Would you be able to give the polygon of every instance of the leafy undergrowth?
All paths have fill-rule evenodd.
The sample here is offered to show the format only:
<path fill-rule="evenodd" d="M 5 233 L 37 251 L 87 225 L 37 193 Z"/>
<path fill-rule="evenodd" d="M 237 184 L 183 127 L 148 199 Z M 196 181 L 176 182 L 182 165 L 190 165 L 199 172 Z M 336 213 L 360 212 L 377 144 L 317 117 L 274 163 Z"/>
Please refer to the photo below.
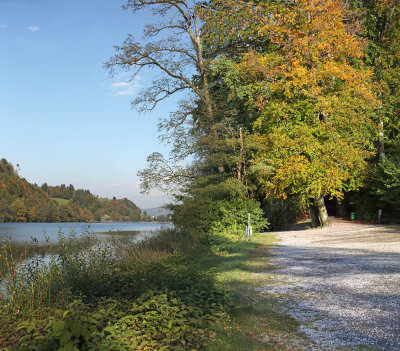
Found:
<path fill-rule="evenodd" d="M 146 294 L 135 300 L 106 298 L 101 299 L 95 304 L 86 304 L 79 300 L 75 301 L 68 306 L 66 310 L 57 310 L 48 318 L 40 320 L 31 320 L 20 323 L 17 328 L 20 335 L 16 349 L 21 350 L 93 350 L 178 350 L 194 349 L 208 341 L 210 335 L 207 329 L 212 321 L 222 314 L 220 307 L 215 305 L 216 300 L 211 294 L 195 293 L 184 291 L 179 293 L 195 298 L 200 307 L 190 303 L 185 303 L 176 292 L 166 291 Z"/>
<path fill-rule="evenodd" d="M 211 249 L 199 246 L 185 233 L 167 230 L 158 237 L 137 246 L 118 241 L 107 247 L 83 247 L 73 238 L 61 238 L 63 247 L 58 257 L 44 264 L 37 260 L 35 267 L 14 265 L 7 279 L 3 280 L 0 304 L 0 348 L 12 350 L 250 350 L 289 349 L 281 341 L 282 333 L 296 333 L 297 326 L 294 321 L 275 312 L 273 300 L 257 297 L 253 288 L 264 283 L 267 275 L 257 274 L 268 270 L 268 251 L 274 239 L 269 236 L 261 236 L 249 242 L 237 242 L 216 246 Z"/>
<path fill-rule="evenodd" d="M 46 261 L 41 256 L 23 265 L 16 263 L 11 252 L 4 248 L 9 270 L 0 283 L 0 348 L 15 350 L 192 350 L 204 347 L 213 335 L 210 328 L 217 320 L 226 318 L 227 297 L 223 290 L 216 286 L 215 275 L 197 265 L 194 252 L 194 243 L 188 235 L 181 232 L 166 230 L 157 237 L 138 246 L 130 243 L 116 240 L 110 245 L 85 246 L 75 237 L 60 237 L 59 254 Z"/>

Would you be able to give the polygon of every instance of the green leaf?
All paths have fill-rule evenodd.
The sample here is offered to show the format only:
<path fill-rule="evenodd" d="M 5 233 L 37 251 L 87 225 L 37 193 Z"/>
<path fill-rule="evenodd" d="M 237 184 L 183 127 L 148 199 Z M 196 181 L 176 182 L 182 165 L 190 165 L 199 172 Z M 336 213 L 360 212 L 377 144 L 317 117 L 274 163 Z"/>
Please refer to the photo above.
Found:
<path fill-rule="evenodd" d="M 63 313 L 63 318 L 65 318 L 70 312 L 70 310 L 68 310 Z"/>
<path fill-rule="evenodd" d="M 54 336 L 59 337 L 62 333 L 65 327 L 65 322 L 63 321 L 59 321 L 53 324 L 53 332 Z"/>
<path fill-rule="evenodd" d="M 73 350 L 77 348 L 74 347 L 74 344 L 72 340 L 71 340 L 64 345 L 64 350 L 67 351 L 75 351 Z"/>
<path fill-rule="evenodd" d="M 86 325 L 83 325 L 81 329 L 81 336 L 86 340 L 84 341 L 88 341 L 88 329 Z"/>
<path fill-rule="evenodd" d="M 61 343 L 64 344 L 68 342 L 71 338 L 72 335 L 70 331 L 66 330 L 64 330 L 64 331 L 59 338 Z"/>
<path fill-rule="evenodd" d="M 71 327 L 71 331 L 73 336 L 78 338 L 81 334 L 82 324 L 80 321 L 74 321 L 74 322 Z"/>

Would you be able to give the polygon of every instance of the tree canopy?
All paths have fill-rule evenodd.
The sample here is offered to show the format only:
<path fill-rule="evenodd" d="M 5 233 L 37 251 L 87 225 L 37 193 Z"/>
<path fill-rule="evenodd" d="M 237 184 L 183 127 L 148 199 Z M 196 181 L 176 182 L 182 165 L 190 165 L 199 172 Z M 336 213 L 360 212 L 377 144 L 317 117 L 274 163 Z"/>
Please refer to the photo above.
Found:
<path fill-rule="evenodd" d="M 175 88 L 189 88 L 192 94 L 177 107 L 177 111 L 159 123 L 165 133 L 161 138 L 172 142 L 174 147 L 170 160 L 156 152 L 149 157 L 149 167 L 139 173 L 145 191 L 157 186 L 165 190 L 173 189 L 179 204 L 174 206 L 176 223 L 184 222 L 184 216 L 177 214 L 193 211 L 207 212 L 213 205 L 206 200 L 217 188 L 225 202 L 233 201 L 225 190 L 228 183 L 241 191 L 245 198 L 264 206 L 273 206 L 279 198 L 290 203 L 297 202 L 296 211 L 317 210 L 322 225 L 329 224 L 324 201 L 335 198 L 338 204 L 354 194 L 368 193 L 367 188 L 385 188 L 389 180 L 383 180 L 382 174 L 395 174 L 386 167 L 396 167 L 394 162 L 377 165 L 386 154 L 391 155 L 398 145 L 399 102 L 398 77 L 399 49 L 399 5 L 394 1 L 372 1 L 346 2 L 335 0 L 316 1 L 312 0 L 284 1 L 213 0 L 201 1 L 144 1 L 128 1 L 126 8 L 135 11 L 148 8 L 168 19 L 164 24 L 150 23 L 144 31 L 144 38 L 151 41 L 144 46 L 128 40 L 116 50 L 123 53 L 109 60 L 108 67 L 138 71 L 145 66 L 157 67 L 170 83 L 156 82 L 151 93 L 142 94 L 132 103 L 153 106 L 159 102 L 160 86 L 168 87 L 164 98 L 175 92 Z M 165 31 L 174 34 L 155 42 L 155 37 Z M 372 179 L 379 179 L 384 182 L 370 186 Z M 170 75 L 172 68 L 180 74 Z M 203 203 L 201 209 L 194 206 Z"/>

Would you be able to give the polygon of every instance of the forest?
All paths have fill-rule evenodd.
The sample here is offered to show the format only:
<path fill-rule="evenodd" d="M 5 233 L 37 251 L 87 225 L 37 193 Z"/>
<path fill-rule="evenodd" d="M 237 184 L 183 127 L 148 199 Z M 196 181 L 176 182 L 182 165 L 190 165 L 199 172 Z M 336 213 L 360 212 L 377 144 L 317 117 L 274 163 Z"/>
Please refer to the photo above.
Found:
<path fill-rule="evenodd" d="M 24 179 L 18 176 L 18 172 L 13 165 L 4 158 L 0 160 L 0 222 L 82 222 L 105 221 L 149 221 L 153 220 L 139 209 L 133 202 L 127 199 L 110 199 L 100 198 L 90 193 L 90 190 L 74 189 L 73 185 L 49 186 L 45 183 L 40 187 L 35 184 L 31 184 Z"/>
<path fill-rule="evenodd" d="M 132 34 L 116 48 L 117 52 L 105 65 L 111 73 L 130 72 L 132 78 L 142 70 L 152 68 L 160 75 L 132 101 L 132 106 L 143 112 L 151 111 L 162 101 L 175 94 L 181 98 L 178 109 L 159 123 L 160 139 L 172 146 L 171 155 L 156 153 L 149 155 L 147 168 L 139 172 L 144 193 L 155 187 L 173 194 L 176 200 L 173 206 L 175 223 L 183 228 L 194 227 L 207 230 L 225 221 L 234 227 L 242 221 L 242 212 L 253 212 L 257 218 L 261 207 L 272 229 L 277 229 L 305 214 L 309 215 L 315 227 L 329 225 L 328 215 L 349 218 L 351 211 L 358 220 L 377 221 L 379 209 L 383 211 L 382 222 L 399 221 L 399 175 L 400 47 L 399 4 L 394 1 L 367 0 L 353 1 L 324 0 L 272 1 L 216 0 L 200 2 L 191 5 L 185 1 L 147 1 L 129 0 L 124 9 L 134 12 L 150 7 L 161 22 L 148 23 L 140 42 Z"/>

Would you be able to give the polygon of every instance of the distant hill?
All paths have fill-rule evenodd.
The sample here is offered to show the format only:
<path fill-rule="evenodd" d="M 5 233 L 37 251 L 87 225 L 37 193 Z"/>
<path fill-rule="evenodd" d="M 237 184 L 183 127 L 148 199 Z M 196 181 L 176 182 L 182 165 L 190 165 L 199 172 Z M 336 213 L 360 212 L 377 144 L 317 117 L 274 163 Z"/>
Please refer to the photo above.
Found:
<path fill-rule="evenodd" d="M 24 222 L 28 221 L 37 222 L 52 222 L 58 219 L 59 206 L 56 202 L 51 200 L 47 193 L 36 185 L 32 185 L 24 179 L 19 177 L 13 165 L 3 158 L 0 161 L 0 222 Z"/>
<path fill-rule="evenodd" d="M 66 186 L 65 184 L 58 186 L 50 186 L 44 183 L 41 187 L 53 200 L 57 202 L 60 208 L 64 210 L 63 218 L 79 218 L 80 221 L 138 221 L 142 220 L 141 210 L 131 201 L 125 198 L 123 199 L 112 199 L 100 198 L 90 193 L 89 190 L 75 189 L 73 185 Z"/>
<path fill-rule="evenodd" d="M 148 216 L 153 217 L 164 216 L 168 216 L 172 214 L 173 213 L 169 210 L 163 207 L 157 207 L 155 208 L 151 208 L 142 210 L 142 213 L 146 213 Z"/>
<path fill-rule="evenodd" d="M 146 216 L 143 217 L 141 209 L 128 199 L 104 199 L 91 194 L 89 190 L 75 189 L 73 185 L 48 186 L 46 182 L 40 187 L 35 184 L 31 184 L 23 178 L 19 176 L 13 165 L 4 158 L 0 160 L 0 222 L 65 222 L 82 221 L 86 222 L 97 221 L 129 221 L 152 220 Z"/>

